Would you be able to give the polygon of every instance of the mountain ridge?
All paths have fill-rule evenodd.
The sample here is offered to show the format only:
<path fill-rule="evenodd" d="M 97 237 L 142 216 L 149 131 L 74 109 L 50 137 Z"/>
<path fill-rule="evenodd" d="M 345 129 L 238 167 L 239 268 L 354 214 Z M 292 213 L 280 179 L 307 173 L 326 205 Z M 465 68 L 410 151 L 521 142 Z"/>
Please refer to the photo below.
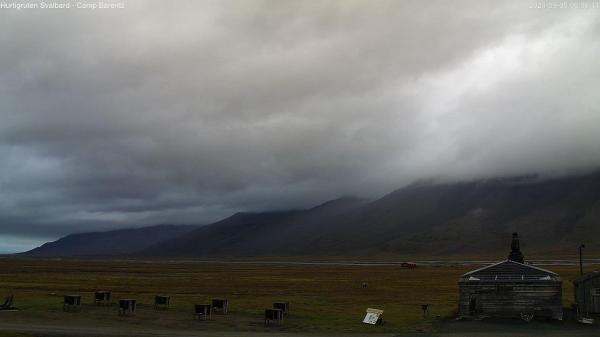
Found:
<path fill-rule="evenodd" d="M 193 225 L 170 225 L 163 224 L 136 228 L 128 228 L 105 231 L 79 233 L 71 234 L 54 241 L 46 243 L 39 247 L 33 249 L 21 254 L 28 255 L 39 255 L 43 256 L 48 255 L 66 256 L 105 255 L 126 255 L 133 254 L 157 242 L 167 239 L 182 235 L 191 231 L 197 227 Z"/>
<path fill-rule="evenodd" d="M 142 256 L 185 257 L 250 257 L 273 256 L 364 256 L 385 254 L 443 256 L 467 254 L 476 255 L 494 251 L 502 252 L 506 250 L 506 238 L 514 231 L 519 232 L 525 245 L 525 252 L 563 254 L 572 250 L 585 241 L 589 252 L 600 250 L 600 228 L 600 172 L 583 175 L 540 179 L 537 175 L 474 180 L 451 183 L 415 183 L 391 192 L 376 200 L 346 197 L 328 201 L 314 207 L 302 210 L 259 212 L 239 212 L 217 222 L 195 228 L 184 234 L 157 241 L 127 254 Z"/>

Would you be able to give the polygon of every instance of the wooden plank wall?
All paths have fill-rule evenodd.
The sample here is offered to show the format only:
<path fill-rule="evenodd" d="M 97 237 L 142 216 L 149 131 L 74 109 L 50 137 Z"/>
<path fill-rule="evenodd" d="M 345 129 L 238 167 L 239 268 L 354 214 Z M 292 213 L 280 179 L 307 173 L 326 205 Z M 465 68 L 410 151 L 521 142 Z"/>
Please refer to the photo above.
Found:
<path fill-rule="evenodd" d="M 600 288 L 600 275 L 598 276 L 589 278 L 580 282 L 575 285 L 575 301 L 579 306 L 581 313 L 588 314 L 586 313 L 595 314 L 600 313 L 600 296 L 593 296 L 591 291 L 595 288 Z"/>
<path fill-rule="evenodd" d="M 476 297 L 477 307 L 477 314 L 488 315 L 498 317 L 519 317 L 521 313 L 526 313 L 534 311 L 534 309 L 542 309 L 542 311 L 536 310 L 538 316 L 546 316 L 554 318 L 562 318 L 562 282 L 538 282 L 503 282 L 499 283 L 491 282 L 465 282 L 460 284 L 459 311 L 460 315 L 468 316 L 470 313 L 470 303 L 472 296 Z"/>

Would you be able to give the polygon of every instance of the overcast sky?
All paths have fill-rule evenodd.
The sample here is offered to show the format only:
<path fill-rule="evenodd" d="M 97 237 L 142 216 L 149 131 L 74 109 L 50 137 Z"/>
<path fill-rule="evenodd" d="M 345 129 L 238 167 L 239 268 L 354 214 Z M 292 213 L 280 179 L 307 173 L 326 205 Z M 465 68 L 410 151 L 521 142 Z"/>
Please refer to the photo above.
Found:
<path fill-rule="evenodd" d="M 0 252 L 15 251 L 67 233 L 163 223 L 208 223 L 238 211 L 308 207 L 346 194 L 374 198 L 418 179 L 434 177 L 450 180 L 534 173 L 558 174 L 591 170 L 600 166 L 600 9 L 532 9 L 533 1 L 279 1 L 126 1 L 126 9 L 102 10 L 0 10 Z"/>

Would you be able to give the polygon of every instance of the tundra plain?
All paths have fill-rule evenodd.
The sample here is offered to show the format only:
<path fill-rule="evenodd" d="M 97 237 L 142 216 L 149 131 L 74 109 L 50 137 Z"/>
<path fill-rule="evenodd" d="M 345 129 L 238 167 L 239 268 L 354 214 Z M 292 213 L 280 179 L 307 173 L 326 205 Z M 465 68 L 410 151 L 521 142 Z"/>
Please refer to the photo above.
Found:
<path fill-rule="evenodd" d="M 448 327 L 460 328 L 460 322 L 453 322 L 457 304 L 457 281 L 460 275 L 479 266 L 448 263 L 422 265 L 412 270 L 389 264 L 366 264 L 360 265 L 272 263 L 253 261 L 228 262 L 183 260 L 118 260 L 102 259 L 1 257 L 0 262 L 0 296 L 12 293 L 19 311 L 1 313 L 0 321 L 15 324 L 50 324 L 59 326 L 94 327 L 109 327 L 132 331 L 137 329 L 176 330 L 216 332 L 290 332 L 315 334 L 344 333 L 435 333 Z M 113 292 L 113 303 L 120 298 L 137 298 L 139 305 L 135 316 L 121 317 L 117 315 L 117 305 L 97 306 L 92 303 L 94 290 L 109 290 Z M 192 320 L 193 305 L 222 297 L 230 300 L 230 314 L 216 315 L 209 321 Z M 281 326 L 264 326 L 263 311 L 274 301 L 290 301 L 291 312 Z M 570 307 L 573 297 L 571 280 L 578 274 L 578 265 L 557 265 L 545 267 L 562 275 L 564 307 Z M 385 325 L 372 326 L 361 323 L 366 307 L 384 309 Z M 64 312 L 62 306 L 64 294 L 81 294 L 83 303 L 79 311 Z M 155 294 L 168 294 L 172 297 L 170 310 L 156 310 L 152 307 Z M 570 322 L 541 322 L 550 329 L 563 327 Z M 430 304 L 430 315 L 424 319 L 421 304 Z"/>

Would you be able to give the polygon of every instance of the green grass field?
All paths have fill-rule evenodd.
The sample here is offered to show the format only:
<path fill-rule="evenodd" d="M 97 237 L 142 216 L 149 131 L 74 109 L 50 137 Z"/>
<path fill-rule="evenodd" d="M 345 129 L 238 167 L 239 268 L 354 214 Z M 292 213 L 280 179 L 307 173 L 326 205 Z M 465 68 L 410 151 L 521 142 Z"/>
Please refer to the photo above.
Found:
<path fill-rule="evenodd" d="M 22 310 L 14 313 L 1 313 L 10 316 L 12 322 L 48 322 L 83 325 L 159 328 L 236 331 L 369 332 L 395 332 L 434 329 L 435 317 L 448 318 L 453 316 L 457 305 L 457 281 L 460 275 L 477 266 L 447 266 L 404 269 L 394 266 L 347 266 L 285 265 L 242 263 L 225 263 L 150 261 L 118 261 L 75 259 L 37 259 L 8 257 L 0 259 L 0 296 L 10 293 L 15 294 L 15 304 Z M 116 305 L 109 307 L 93 306 L 93 290 L 112 290 L 114 300 L 121 298 L 136 298 L 140 304 L 137 314 L 131 317 L 118 317 Z M 219 296 L 230 300 L 230 314 L 226 316 L 215 315 L 211 321 L 193 321 L 192 316 L 193 303 L 204 303 Z M 265 327 L 262 318 L 264 309 L 279 300 L 290 301 L 291 314 L 281 327 Z M 572 286 L 570 282 L 577 274 L 577 267 L 548 267 L 563 276 L 564 302 L 568 307 L 572 301 Z M 386 322 L 384 326 L 370 326 L 361 323 L 366 307 L 383 309 Z M 79 312 L 62 312 L 62 294 L 78 293 L 83 296 L 83 306 Z M 171 310 L 153 310 L 154 295 L 163 293 L 173 296 Z M 431 317 L 424 320 L 420 305 L 425 303 L 430 304 Z M 364 281 L 368 284 L 367 288 L 360 287 Z"/>

